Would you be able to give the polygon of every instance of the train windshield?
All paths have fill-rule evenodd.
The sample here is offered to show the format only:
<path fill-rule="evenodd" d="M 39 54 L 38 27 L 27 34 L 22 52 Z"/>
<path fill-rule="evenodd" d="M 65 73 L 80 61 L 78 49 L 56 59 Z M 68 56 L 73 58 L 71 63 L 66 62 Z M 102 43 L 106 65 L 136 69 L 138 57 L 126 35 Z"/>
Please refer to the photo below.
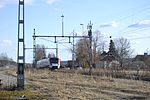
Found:
<path fill-rule="evenodd" d="M 58 58 L 50 58 L 50 62 L 53 63 L 58 63 Z"/>

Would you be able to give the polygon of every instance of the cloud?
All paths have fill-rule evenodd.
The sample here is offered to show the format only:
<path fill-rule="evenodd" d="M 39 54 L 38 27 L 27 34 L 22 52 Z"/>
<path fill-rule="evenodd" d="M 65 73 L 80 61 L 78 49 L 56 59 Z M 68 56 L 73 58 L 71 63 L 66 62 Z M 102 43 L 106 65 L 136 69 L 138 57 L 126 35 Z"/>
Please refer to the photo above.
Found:
<path fill-rule="evenodd" d="M 1 40 L 0 42 L 0 46 L 4 47 L 11 46 L 12 45 L 12 41 L 10 40 Z"/>
<path fill-rule="evenodd" d="M 2 40 L 3 44 L 7 45 L 11 45 L 12 43 L 12 41 L 10 40 L 3 40 L 3 42 Z"/>
<path fill-rule="evenodd" d="M 34 0 L 25 0 L 25 4 L 30 5 L 34 3 L 36 1 Z"/>
<path fill-rule="evenodd" d="M 127 27 L 130 28 L 145 28 L 150 27 L 150 20 L 145 20 L 141 21 L 137 23 L 133 24 Z"/>
<path fill-rule="evenodd" d="M 47 2 L 48 4 L 52 4 L 61 0 L 48 0 Z"/>
<path fill-rule="evenodd" d="M 105 23 L 101 25 L 99 26 L 101 27 L 118 27 L 119 25 L 119 23 L 115 21 L 113 21 L 109 23 Z"/>
<path fill-rule="evenodd" d="M 7 0 L 0 0 L 0 8 L 4 7 L 7 3 L 9 1 Z"/>
<path fill-rule="evenodd" d="M 4 7 L 11 4 L 18 4 L 19 0 L 0 0 L 0 8 Z M 34 3 L 36 1 L 34 0 L 24 0 L 25 4 L 30 5 Z"/>
<path fill-rule="evenodd" d="M 57 8 L 53 8 L 53 10 L 57 12 L 61 13 L 65 12 L 61 9 Z"/>
<path fill-rule="evenodd" d="M 25 4 L 28 5 L 32 5 L 38 2 L 41 3 L 41 2 L 51 4 L 55 3 L 61 0 L 24 0 Z M 18 4 L 19 0 L 0 0 L 0 8 L 2 8 L 6 6 L 12 4 L 10 5 L 14 4 Z"/>
<path fill-rule="evenodd" d="M 0 4 L 0 8 L 2 8 L 4 6 Z"/>

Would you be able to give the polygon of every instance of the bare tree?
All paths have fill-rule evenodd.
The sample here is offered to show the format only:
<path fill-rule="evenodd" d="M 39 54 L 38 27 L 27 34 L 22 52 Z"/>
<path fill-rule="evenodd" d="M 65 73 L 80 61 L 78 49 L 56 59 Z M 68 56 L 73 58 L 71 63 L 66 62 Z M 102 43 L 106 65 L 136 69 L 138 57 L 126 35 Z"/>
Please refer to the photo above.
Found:
<path fill-rule="evenodd" d="M 120 67 L 123 67 L 123 64 L 127 58 L 130 58 L 133 52 L 132 48 L 131 50 L 130 42 L 126 39 L 122 37 L 121 38 L 115 39 L 114 42 L 116 48 L 117 54 L 117 58 L 120 64 Z"/>
<path fill-rule="evenodd" d="M 37 44 L 36 47 L 36 58 L 35 56 L 36 61 L 43 59 L 47 58 L 46 57 L 46 52 L 45 47 L 46 46 Z"/>
<path fill-rule="evenodd" d="M 54 53 L 48 53 L 48 58 L 56 57 Z"/>
<path fill-rule="evenodd" d="M 103 40 L 103 36 L 99 30 L 95 30 L 97 31 L 93 32 L 93 41 L 92 39 L 93 43 L 93 64 L 96 65 L 96 62 L 97 64 L 100 58 L 99 57 L 101 56 L 99 56 L 104 50 L 104 46 L 105 44 Z"/>
<path fill-rule="evenodd" d="M 90 62 L 89 61 L 89 40 L 87 39 L 81 39 L 77 42 L 76 47 L 76 57 L 78 58 L 76 58 L 80 65 L 83 67 L 89 66 Z"/>
<path fill-rule="evenodd" d="M 83 67 L 90 66 L 90 59 L 91 61 L 90 56 L 90 48 L 89 50 L 90 43 L 89 39 L 80 39 L 76 44 L 76 51 L 75 49 L 77 60 Z M 93 62 L 93 64 L 96 65 L 96 64 L 99 60 L 99 54 L 101 50 L 99 49 L 103 49 L 104 42 L 102 40 L 102 33 L 101 35 L 100 31 L 96 30 L 98 31 L 93 32 L 92 48 L 92 52 L 93 58 L 92 56 L 93 60 L 92 58 Z"/>

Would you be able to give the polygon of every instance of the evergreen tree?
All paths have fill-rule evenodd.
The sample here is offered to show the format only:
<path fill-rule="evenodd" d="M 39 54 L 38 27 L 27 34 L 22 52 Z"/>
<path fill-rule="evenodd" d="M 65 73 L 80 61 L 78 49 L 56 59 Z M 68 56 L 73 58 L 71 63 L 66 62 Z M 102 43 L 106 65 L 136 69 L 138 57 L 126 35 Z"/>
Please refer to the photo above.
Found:
<path fill-rule="evenodd" d="M 111 57 L 111 60 L 116 60 L 117 56 L 116 48 L 115 45 L 112 39 L 110 40 L 109 51 L 108 51 L 108 55 Z M 111 38 L 111 37 L 110 37 Z"/>
<path fill-rule="evenodd" d="M 115 52 L 116 50 L 114 42 L 111 40 L 110 39 L 109 51 L 110 56 L 111 55 L 115 55 Z"/>

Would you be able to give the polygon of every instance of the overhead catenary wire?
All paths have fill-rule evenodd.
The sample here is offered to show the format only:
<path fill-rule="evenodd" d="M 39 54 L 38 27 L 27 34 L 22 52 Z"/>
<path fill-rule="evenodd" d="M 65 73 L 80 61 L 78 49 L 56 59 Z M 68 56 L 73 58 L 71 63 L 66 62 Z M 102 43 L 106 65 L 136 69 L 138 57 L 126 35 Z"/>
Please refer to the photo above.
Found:
<path fill-rule="evenodd" d="M 129 33 L 127 34 L 131 33 L 135 33 L 136 31 L 136 33 L 141 31 L 145 31 L 150 29 L 150 27 L 142 27 L 136 28 L 132 28 L 132 30 L 128 30 L 130 28 L 128 27 L 126 27 L 126 28 L 118 32 L 119 33 L 123 33 L 121 34 Z M 134 13 L 124 17 L 124 18 L 117 19 L 116 21 L 120 21 L 125 19 L 128 18 L 129 18 L 135 15 L 139 14 L 143 12 L 149 11 L 150 9 L 150 5 L 146 6 L 142 7 L 143 8 L 135 12 Z M 128 37 L 127 35 L 127 39 L 132 40 L 136 40 L 143 39 L 150 38 L 149 36 L 142 37 L 134 38 L 128 38 Z M 124 30 L 127 30 L 127 31 L 124 32 Z M 141 32 L 141 34 L 142 34 L 142 33 Z"/>
<path fill-rule="evenodd" d="M 150 29 L 150 27 L 147 27 L 143 28 L 136 28 L 131 30 L 127 30 L 128 28 L 123 29 L 128 31 L 122 31 L 124 30 L 117 32 L 120 34 L 130 33 L 133 32 L 131 33 L 136 32 L 148 30 Z"/>
<path fill-rule="evenodd" d="M 131 38 L 128 40 L 135 40 L 144 39 L 148 38 L 146 39 L 150 38 L 150 36 L 144 36 L 146 37 L 141 37 L 135 38 Z"/>
<path fill-rule="evenodd" d="M 138 13 L 149 10 L 150 6 L 150 3 L 145 3 L 145 4 L 138 6 L 129 8 L 120 12 L 115 13 L 111 14 L 109 14 L 102 17 L 107 18 L 114 16 L 115 14 L 117 17 L 117 19 L 112 19 L 115 21 L 120 21 L 128 18 L 133 16 Z M 128 15 L 126 16 L 123 15 L 124 13 L 128 13 Z M 133 13 L 131 13 L 131 14 L 128 12 L 133 11 L 135 12 Z M 122 16 L 117 16 L 120 15 Z M 138 9 L 138 10 L 137 11 L 137 9 Z"/>
<path fill-rule="evenodd" d="M 150 4 L 148 7 L 144 7 L 141 9 L 133 13 L 128 15 L 129 16 L 125 16 L 114 21 L 119 21 L 123 20 L 127 18 L 129 18 L 135 15 L 145 11 L 148 10 L 150 10 Z"/>

